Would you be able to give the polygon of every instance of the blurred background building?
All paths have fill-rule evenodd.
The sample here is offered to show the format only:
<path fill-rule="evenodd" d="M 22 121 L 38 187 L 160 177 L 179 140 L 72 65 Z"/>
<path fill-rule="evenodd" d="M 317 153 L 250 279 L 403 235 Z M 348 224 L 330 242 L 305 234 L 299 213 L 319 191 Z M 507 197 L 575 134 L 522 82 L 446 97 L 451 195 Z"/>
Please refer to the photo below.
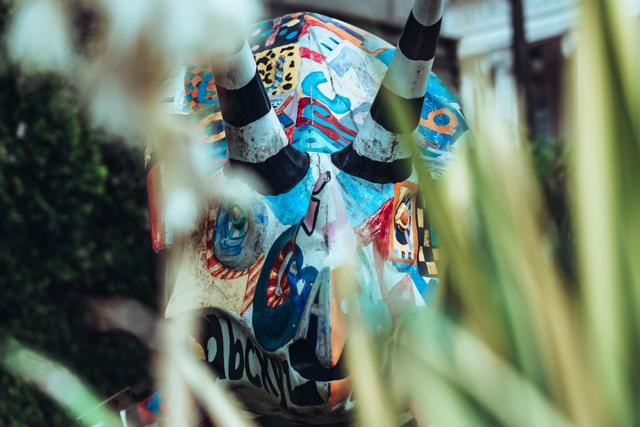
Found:
<path fill-rule="evenodd" d="M 489 78 L 495 89 L 501 115 L 513 122 L 529 121 L 533 136 L 555 139 L 564 136 L 563 92 L 562 88 L 568 59 L 575 41 L 570 30 L 576 24 L 579 13 L 577 0 L 448 0 L 435 70 L 460 96 L 463 102 L 470 97 L 470 78 L 478 71 Z M 414 0 L 267 0 L 269 12 L 272 16 L 302 10 L 318 12 L 338 18 L 370 31 L 394 43 L 399 37 Z M 514 61 L 516 49 L 521 49 L 525 61 L 519 68 Z M 627 0 L 634 14 L 640 14 L 640 0 Z M 513 13 L 512 5 L 522 6 L 521 23 Z M 521 39 L 515 38 L 516 46 L 514 50 L 514 30 L 519 24 L 523 31 Z"/>

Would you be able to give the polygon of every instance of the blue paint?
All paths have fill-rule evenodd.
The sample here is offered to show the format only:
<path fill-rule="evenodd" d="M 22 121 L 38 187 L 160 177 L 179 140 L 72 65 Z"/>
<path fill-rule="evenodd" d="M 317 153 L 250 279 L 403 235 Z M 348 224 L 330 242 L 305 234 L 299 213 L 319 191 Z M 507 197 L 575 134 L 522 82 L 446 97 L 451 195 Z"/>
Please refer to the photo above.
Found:
<path fill-rule="evenodd" d="M 224 143 L 220 144 L 216 143 L 212 144 L 203 144 L 202 148 L 199 150 L 201 155 L 208 161 L 215 161 L 225 159 L 227 158 L 227 146 L 226 141 L 218 141 Z"/>
<path fill-rule="evenodd" d="M 211 136 L 215 135 L 224 130 L 224 125 L 222 120 L 214 120 L 208 124 L 203 130 L 203 133 L 207 136 Z"/>
<path fill-rule="evenodd" d="M 436 147 L 441 150 L 449 150 L 450 148 L 467 129 L 466 123 L 460 111 L 449 104 L 441 98 L 431 95 L 431 86 L 429 92 L 425 98 L 421 114 L 422 119 L 427 119 L 430 113 L 437 110 L 445 109 L 454 115 L 457 119 L 457 123 L 454 128 L 453 134 L 451 135 L 433 130 L 423 125 L 419 125 L 419 132 Z M 446 114 L 438 114 L 434 120 L 435 124 L 439 126 L 445 126 L 452 120 Z"/>
<path fill-rule="evenodd" d="M 349 70 L 354 69 L 360 69 L 360 67 L 356 68 L 357 65 L 364 67 L 363 60 L 353 48 L 346 47 L 341 50 L 340 55 L 337 56 L 329 62 L 329 66 L 342 78 Z"/>
<path fill-rule="evenodd" d="M 332 139 L 327 136 L 318 129 L 310 125 L 302 125 L 295 129 L 292 145 L 298 150 L 306 152 L 313 152 L 331 154 L 345 147 L 346 145 Z"/>
<path fill-rule="evenodd" d="M 413 267 L 410 272 L 412 280 L 418 291 L 422 297 L 425 303 L 429 303 L 433 297 L 435 291 L 439 282 L 434 278 L 424 278 L 419 274 L 417 266 L 411 266 Z"/>
<path fill-rule="evenodd" d="M 386 201 L 394 197 L 393 184 L 380 184 L 369 182 L 363 179 L 341 172 L 335 176 L 342 188 L 341 191 L 349 220 L 353 227 L 358 227 L 368 218 L 374 214 Z"/>
<path fill-rule="evenodd" d="M 339 134 L 350 143 L 356 138 L 352 135 L 336 127 L 331 123 L 321 118 L 324 117 L 333 117 L 329 109 L 322 105 L 315 104 L 308 104 L 303 110 L 302 114 L 306 119 L 311 120 L 314 124 L 318 124 L 333 130 Z M 348 127 L 353 131 L 353 127 L 346 126 L 344 127 Z M 339 145 L 344 146 L 343 143 Z"/>
<path fill-rule="evenodd" d="M 453 104 L 457 105 L 458 102 L 451 92 L 441 80 L 433 73 L 431 73 L 429 78 L 428 87 L 428 94 L 432 97 L 439 98 L 442 103 L 449 104 Z"/>
<path fill-rule="evenodd" d="M 277 116 L 280 122 L 284 128 L 286 128 L 294 124 L 294 122 L 287 114 L 283 113 Z"/>
<path fill-rule="evenodd" d="M 332 129 L 340 135 L 350 143 L 355 139 L 355 136 L 349 134 L 342 130 L 335 127 L 332 123 L 328 122 L 317 116 L 316 116 L 314 120 L 315 123 L 322 126 L 327 127 Z"/>
<path fill-rule="evenodd" d="M 438 126 L 444 126 L 448 125 L 451 121 L 450 117 L 444 114 L 439 114 L 435 116 L 434 121 Z"/>
<path fill-rule="evenodd" d="M 163 395 L 164 395 L 166 390 L 164 387 L 153 393 L 148 401 L 145 405 L 145 408 L 157 416 L 161 416 L 161 412 L 160 408 L 163 403 L 164 399 Z"/>
<path fill-rule="evenodd" d="M 396 271 L 404 273 L 408 273 L 414 266 L 410 264 L 403 263 L 397 262 L 391 262 L 391 263 L 396 270 Z M 403 256 L 404 258 L 404 253 Z"/>
<path fill-rule="evenodd" d="M 311 290 L 318 275 L 317 269 L 312 266 L 305 266 L 303 253 L 299 246 L 295 245 L 291 258 L 285 268 L 285 272 L 291 292 L 288 298 L 276 307 L 268 307 L 267 302 L 267 295 L 268 281 L 276 260 L 281 251 L 294 239 L 299 229 L 299 224 L 289 228 L 275 241 L 268 253 L 257 284 L 254 298 L 252 324 L 257 341 L 268 351 L 275 351 L 293 338 Z M 301 280 L 305 282 L 302 291 L 298 295 L 296 283 Z"/>
<path fill-rule="evenodd" d="M 343 96 L 336 94 L 333 99 L 330 98 L 319 89 L 318 86 L 328 81 L 323 72 L 319 71 L 315 71 L 306 76 L 301 86 L 303 94 L 304 94 L 318 100 L 329 108 L 334 114 L 343 114 L 349 112 L 351 107 L 351 103 L 349 99 Z"/>
<path fill-rule="evenodd" d="M 389 66 L 393 57 L 395 50 L 396 49 L 390 49 L 383 51 L 376 56 L 377 60 L 378 59 L 386 65 Z"/>
<path fill-rule="evenodd" d="M 334 50 L 333 49 L 333 48 L 326 44 L 327 43 L 321 42 L 320 45 L 326 49 L 330 51 Z"/>
<path fill-rule="evenodd" d="M 438 150 L 431 147 L 424 147 L 420 147 L 421 154 L 429 160 L 434 160 L 439 158 L 444 157 L 449 154 L 449 152 L 445 150 Z"/>
<path fill-rule="evenodd" d="M 318 270 L 312 266 L 305 266 L 303 251 L 297 244 L 293 253 L 285 269 L 288 280 L 291 286 L 291 293 L 295 308 L 297 319 L 301 316 L 308 299 L 312 286 L 315 282 L 318 276 Z M 302 281 L 304 283 L 302 290 L 298 293 L 297 284 Z"/>
<path fill-rule="evenodd" d="M 288 40 L 290 40 L 294 38 L 298 35 L 299 32 L 297 31 L 293 31 L 287 35 L 286 38 Z"/>
<path fill-rule="evenodd" d="M 211 99 L 207 99 L 207 97 L 213 95 L 214 91 L 207 90 L 207 86 L 213 77 L 213 72 L 208 72 L 203 75 L 201 83 L 198 89 L 197 100 L 201 103 L 207 105 L 205 106 L 210 106 L 219 105 L 219 101 L 216 95 Z"/>
<path fill-rule="evenodd" d="M 305 176 L 296 186 L 286 193 L 278 195 L 268 195 L 264 197 L 264 200 L 280 223 L 287 225 L 299 224 L 306 215 L 311 196 L 315 183 L 311 169 L 310 167 Z"/>
<path fill-rule="evenodd" d="M 267 92 L 269 92 L 278 88 L 283 79 L 284 67 L 286 61 L 283 57 L 279 57 L 276 64 L 275 75 L 274 80 L 271 85 L 265 88 Z"/>
<path fill-rule="evenodd" d="M 420 275 L 417 267 L 415 266 L 411 266 L 410 273 L 413 282 L 418 291 L 421 295 L 425 292 L 428 286 L 428 285 L 424 278 Z"/>
<path fill-rule="evenodd" d="M 236 256 L 240 255 L 244 247 L 246 232 L 246 227 L 243 229 L 236 229 L 233 224 L 231 217 L 225 208 L 222 208 L 218 211 L 213 238 L 214 242 L 218 243 L 215 247 L 226 256 Z"/>

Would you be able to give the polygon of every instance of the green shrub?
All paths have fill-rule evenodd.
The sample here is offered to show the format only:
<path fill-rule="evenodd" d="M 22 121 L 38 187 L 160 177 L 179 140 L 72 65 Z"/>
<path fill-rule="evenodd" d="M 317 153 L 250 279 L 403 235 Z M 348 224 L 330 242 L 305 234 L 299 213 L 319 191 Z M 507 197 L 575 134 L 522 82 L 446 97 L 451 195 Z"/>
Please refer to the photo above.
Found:
<path fill-rule="evenodd" d="M 5 60 L 6 54 L 0 52 L 0 208 L 0 288 L 4 292 L 0 301 L 0 335 L 13 337 L 61 361 L 89 382 L 104 396 L 148 377 L 149 353 L 137 340 L 122 333 L 98 333 L 86 320 L 86 301 L 91 298 L 116 295 L 137 299 L 151 306 L 155 306 L 154 271 L 148 231 L 142 153 L 110 141 L 106 136 L 88 130 L 76 95 L 66 84 L 50 76 L 22 74 Z M 0 370 L 0 426 L 67 426 L 70 422 L 48 399 L 5 372 Z M 0 34 L 6 15 L 6 4 L 0 5 Z"/>

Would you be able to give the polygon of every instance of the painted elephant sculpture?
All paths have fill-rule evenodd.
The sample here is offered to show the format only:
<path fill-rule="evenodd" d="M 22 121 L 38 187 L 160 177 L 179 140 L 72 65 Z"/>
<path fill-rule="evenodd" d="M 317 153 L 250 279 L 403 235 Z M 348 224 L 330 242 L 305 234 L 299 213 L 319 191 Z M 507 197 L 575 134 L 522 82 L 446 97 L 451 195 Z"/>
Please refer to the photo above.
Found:
<path fill-rule="evenodd" d="M 427 304 L 437 281 L 437 243 L 421 201 L 415 162 L 423 162 L 432 175 L 440 175 L 453 155 L 456 142 L 467 129 L 456 100 L 431 70 L 441 23 L 444 0 L 416 0 L 397 47 L 346 23 L 314 13 L 294 13 L 258 24 L 236 53 L 216 64 L 194 64 L 183 67 L 166 102 L 173 113 L 186 115 L 200 127 L 202 153 L 209 163 L 213 180 L 239 169 L 258 177 L 263 184 L 259 189 L 248 187 L 244 204 L 223 198 L 212 202 L 187 243 L 166 312 L 168 318 L 195 309 L 201 321 L 201 334 L 196 340 L 201 353 L 222 380 L 235 389 L 250 410 L 264 414 L 278 414 L 316 424 L 344 419 L 353 405 L 349 378 L 344 368 L 345 306 L 339 295 L 339 273 L 347 261 L 355 267 L 359 304 L 367 327 L 373 335 L 387 336 L 403 306 Z M 152 238 L 155 251 L 171 246 L 171 239 L 159 213 L 152 210 Z M 152 164 L 148 173 L 150 200 L 155 198 L 162 181 L 162 165 Z M 406 140 L 414 144 L 418 156 L 412 156 Z"/>

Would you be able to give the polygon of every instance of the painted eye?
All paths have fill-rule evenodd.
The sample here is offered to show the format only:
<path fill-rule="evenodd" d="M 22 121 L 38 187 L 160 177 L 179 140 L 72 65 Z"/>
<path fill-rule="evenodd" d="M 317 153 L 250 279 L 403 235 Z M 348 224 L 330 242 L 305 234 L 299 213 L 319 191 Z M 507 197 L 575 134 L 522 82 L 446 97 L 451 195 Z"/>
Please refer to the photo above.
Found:
<path fill-rule="evenodd" d="M 395 220 L 396 226 L 402 230 L 406 230 L 410 224 L 410 219 L 409 210 L 406 204 L 402 203 L 398 208 L 395 215 Z"/>
<path fill-rule="evenodd" d="M 232 205 L 229 212 L 230 214 L 231 222 L 235 228 L 239 229 L 243 228 L 246 222 L 247 218 L 245 211 L 241 207 L 237 205 Z"/>

